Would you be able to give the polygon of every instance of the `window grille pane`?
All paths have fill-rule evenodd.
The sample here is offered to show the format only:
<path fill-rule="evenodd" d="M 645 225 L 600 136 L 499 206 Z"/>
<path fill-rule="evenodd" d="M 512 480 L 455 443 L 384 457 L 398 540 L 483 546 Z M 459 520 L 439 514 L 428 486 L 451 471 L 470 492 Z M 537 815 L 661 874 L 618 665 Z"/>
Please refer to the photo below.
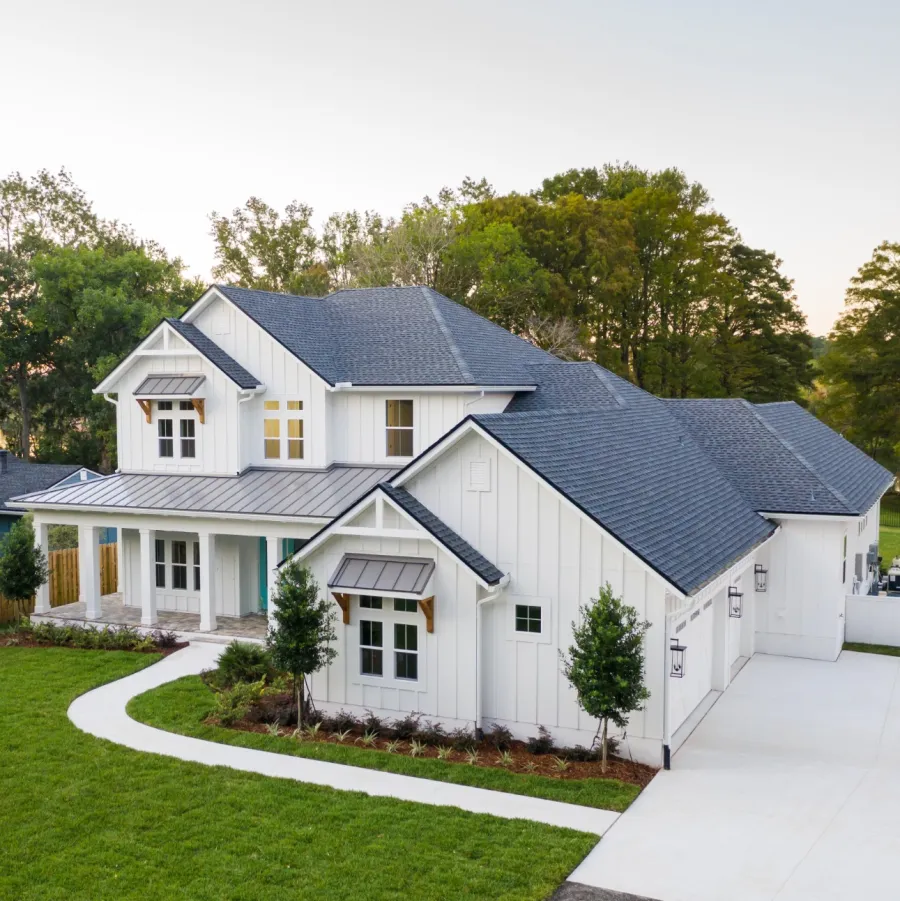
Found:
<path fill-rule="evenodd" d="M 265 400 L 264 403 L 264 410 L 279 410 L 280 406 L 279 401 L 271 400 Z"/>
<path fill-rule="evenodd" d="M 303 440 L 288 439 L 288 459 L 298 460 L 303 459 Z"/>
<path fill-rule="evenodd" d="M 265 439 L 265 459 L 280 459 L 280 441 L 277 439 Z"/>
<path fill-rule="evenodd" d="M 175 589 L 187 589 L 187 555 L 186 542 L 182 541 L 172 541 L 172 587 Z"/>
<path fill-rule="evenodd" d="M 169 411 L 173 409 L 172 401 L 158 401 L 157 406 L 158 410 L 163 411 Z"/>
<path fill-rule="evenodd" d="M 394 610 L 398 612 L 414 613 L 417 612 L 417 601 L 410 599 L 394 599 Z"/>
<path fill-rule="evenodd" d="M 361 648 L 361 675 L 383 676 L 383 653 L 381 650 L 369 648 Z"/>
<path fill-rule="evenodd" d="M 386 425 L 389 427 L 398 427 L 413 428 L 413 400 L 388 400 L 386 403 Z"/>
<path fill-rule="evenodd" d="M 155 583 L 158 588 L 166 588 L 166 580 L 165 575 L 166 571 L 165 562 L 165 540 L 155 539 Z"/>
<path fill-rule="evenodd" d="M 397 652 L 395 654 L 396 678 L 401 679 L 417 680 L 417 671 L 418 655 L 413 653 Z"/>
<path fill-rule="evenodd" d="M 541 617 L 542 611 L 540 606 L 526 605 L 516 605 L 515 610 L 515 630 L 518 632 L 541 633 L 542 629 L 541 622 Z"/>
<path fill-rule="evenodd" d="M 193 542 L 193 586 L 195 591 L 199 591 L 201 586 L 200 575 L 200 547 L 199 542 Z"/>
<path fill-rule="evenodd" d="M 191 400 L 182 400 L 179 404 L 180 410 L 185 411 L 191 411 L 194 409 Z"/>
<path fill-rule="evenodd" d="M 413 433 L 411 429 L 397 429 L 389 428 L 387 431 L 387 456 L 413 456 Z"/>
<path fill-rule="evenodd" d="M 195 421 L 191 419 L 180 419 L 180 436 L 183 438 L 195 438 Z"/>
<path fill-rule="evenodd" d="M 303 420 L 295 419 L 291 419 L 287 421 L 287 436 L 290 438 L 303 438 Z"/>
<path fill-rule="evenodd" d="M 417 626 L 406 624 L 395 624 L 394 631 L 394 642 L 396 650 L 417 651 Z"/>
<path fill-rule="evenodd" d="M 375 596 L 360 596 L 360 607 L 368 609 L 382 609 L 382 598 Z"/>
<path fill-rule="evenodd" d="M 158 434 L 161 438 L 173 436 L 173 419 L 158 419 Z"/>
<path fill-rule="evenodd" d="M 303 410 L 303 402 L 300 400 L 288 400 L 287 403 L 287 410 Z"/>
<path fill-rule="evenodd" d="M 276 419 L 264 419 L 264 437 L 269 438 L 276 438 L 280 437 L 280 420 Z"/>

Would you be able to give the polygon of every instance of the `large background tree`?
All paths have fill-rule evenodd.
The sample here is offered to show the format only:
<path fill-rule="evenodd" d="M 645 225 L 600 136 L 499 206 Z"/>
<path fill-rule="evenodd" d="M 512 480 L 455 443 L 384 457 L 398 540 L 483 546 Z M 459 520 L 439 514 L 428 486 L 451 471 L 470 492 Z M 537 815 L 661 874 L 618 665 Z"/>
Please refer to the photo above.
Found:
<path fill-rule="evenodd" d="M 871 259 L 862 266 L 852 280 L 846 295 L 846 309 L 836 323 L 819 363 L 824 389 L 814 400 L 814 410 L 826 421 L 884 465 L 896 469 L 900 460 L 900 310 L 900 243 L 884 242 L 875 249 Z"/>

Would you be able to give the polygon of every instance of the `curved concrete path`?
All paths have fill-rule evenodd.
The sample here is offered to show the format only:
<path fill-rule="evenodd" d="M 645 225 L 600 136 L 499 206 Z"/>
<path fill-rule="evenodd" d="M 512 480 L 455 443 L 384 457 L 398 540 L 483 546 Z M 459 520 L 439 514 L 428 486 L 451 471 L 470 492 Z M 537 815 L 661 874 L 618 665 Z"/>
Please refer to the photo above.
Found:
<path fill-rule="evenodd" d="M 339 789 L 427 804 L 456 807 L 472 812 L 514 819 L 524 819 L 601 835 L 617 820 L 618 814 L 610 811 L 338 764 L 215 743 L 167 732 L 136 722 L 127 715 L 126 707 L 131 698 L 183 676 L 196 674 L 214 665 L 223 648 L 219 645 L 197 642 L 141 671 L 93 690 L 77 698 L 68 709 L 69 718 L 82 731 L 133 749 L 212 766 L 220 766 Z"/>

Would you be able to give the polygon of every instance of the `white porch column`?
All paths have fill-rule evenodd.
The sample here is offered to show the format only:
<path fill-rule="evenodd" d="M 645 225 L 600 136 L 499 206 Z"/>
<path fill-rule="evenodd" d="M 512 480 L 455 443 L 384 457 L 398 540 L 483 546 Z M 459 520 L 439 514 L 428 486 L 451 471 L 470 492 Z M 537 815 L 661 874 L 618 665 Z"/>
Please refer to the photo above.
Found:
<path fill-rule="evenodd" d="M 215 534 L 201 531 L 198 536 L 200 559 L 200 631 L 213 631 L 217 628 L 216 615 L 215 566 Z"/>
<path fill-rule="evenodd" d="M 154 626 L 157 622 L 157 609 L 155 567 L 155 530 L 140 529 L 140 569 L 139 573 L 140 583 L 139 593 L 141 602 L 141 626 Z M 118 535 L 122 537 L 120 528 Z"/>
<path fill-rule="evenodd" d="M 79 526 L 79 589 L 80 600 L 86 604 L 86 619 L 98 619 L 101 614 L 100 593 L 101 589 L 99 545 L 99 528 L 95 526 Z"/>
<path fill-rule="evenodd" d="M 273 623 L 273 614 L 276 606 L 273 599 L 276 593 L 278 565 L 281 559 L 282 538 L 274 536 L 266 536 L 267 548 L 267 609 L 269 624 Z"/>
<path fill-rule="evenodd" d="M 35 547 L 40 550 L 49 563 L 49 525 L 35 517 L 34 521 Z M 51 612 L 49 576 L 48 581 L 39 586 L 36 592 L 34 612 L 39 614 Z"/>

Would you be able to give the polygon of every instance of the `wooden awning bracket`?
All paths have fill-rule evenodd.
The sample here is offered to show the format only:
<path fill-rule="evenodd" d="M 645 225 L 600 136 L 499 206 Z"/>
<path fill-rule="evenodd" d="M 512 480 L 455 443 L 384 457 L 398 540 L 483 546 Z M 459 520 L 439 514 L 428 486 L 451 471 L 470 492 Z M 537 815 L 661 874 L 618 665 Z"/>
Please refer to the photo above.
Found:
<path fill-rule="evenodd" d="M 200 424 L 205 424 L 205 398 L 192 398 L 191 402 L 194 409 L 198 414 Z"/>
<path fill-rule="evenodd" d="M 342 620 L 344 624 L 349 625 L 350 623 L 350 595 L 343 593 L 333 592 L 333 596 L 341 609 L 343 615 Z"/>
<path fill-rule="evenodd" d="M 149 425 L 152 421 L 151 411 L 152 409 L 152 401 L 137 398 L 137 403 L 144 413 L 146 421 Z"/>
<path fill-rule="evenodd" d="M 434 596 L 430 597 L 421 599 L 418 602 L 420 608 L 426 619 L 426 633 L 434 633 Z"/>

